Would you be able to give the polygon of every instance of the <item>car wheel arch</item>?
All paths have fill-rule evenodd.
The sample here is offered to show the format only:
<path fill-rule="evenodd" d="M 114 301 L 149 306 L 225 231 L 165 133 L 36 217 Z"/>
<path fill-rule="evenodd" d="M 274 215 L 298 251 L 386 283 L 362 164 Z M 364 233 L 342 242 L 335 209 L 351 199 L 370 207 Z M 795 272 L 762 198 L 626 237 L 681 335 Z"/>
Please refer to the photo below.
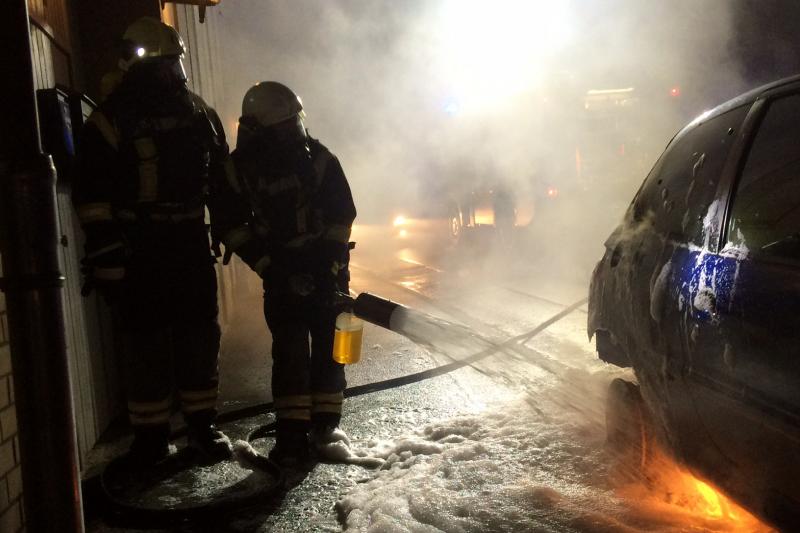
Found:
<path fill-rule="evenodd" d="M 595 339 L 596 348 L 599 358 L 603 361 L 621 368 L 632 368 L 633 364 L 632 360 L 624 344 L 618 341 L 610 330 L 602 328 L 594 329 L 593 335 Z"/>

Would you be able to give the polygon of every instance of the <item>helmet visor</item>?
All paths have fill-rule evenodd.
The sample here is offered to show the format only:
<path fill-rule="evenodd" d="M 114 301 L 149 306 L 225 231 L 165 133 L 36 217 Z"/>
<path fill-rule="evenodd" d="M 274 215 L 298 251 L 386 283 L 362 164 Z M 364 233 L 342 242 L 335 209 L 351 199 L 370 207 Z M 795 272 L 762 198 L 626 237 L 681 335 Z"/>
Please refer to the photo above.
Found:
<path fill-rule="evenodd" d="M 144 60 L 134 63 L 130 68 L 127 78 L 137 84 L 144 88 L 150 88 L 158 92 L 171 93 L 186 86 L 187 78 L 186 73 L 180 56 L 171 56 L 169 57 L 162 57 Z"/>
<path fill-rule="evenodd" d="M 275 139 L 282 144 L 289 145 L 305 142 L 307 136 L 304 124 L 299 113 L 290 118 L 272 125 L 268 127 Z"/>

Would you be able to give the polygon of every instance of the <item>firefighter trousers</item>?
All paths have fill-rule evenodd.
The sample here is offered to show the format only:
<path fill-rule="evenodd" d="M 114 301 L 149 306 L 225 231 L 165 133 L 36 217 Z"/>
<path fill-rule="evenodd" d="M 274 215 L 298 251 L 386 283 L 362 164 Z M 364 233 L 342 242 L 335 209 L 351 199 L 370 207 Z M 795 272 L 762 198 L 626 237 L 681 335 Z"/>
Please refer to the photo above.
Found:
<path fill-rule="evenodd" d="M 273 338 L 272 349 L 273 366 L 271 383 L 279 430 L 284 427 L 302 430 L 311 427 L 337 427 L 341 417 L 343 393 L 346 386 L 344 366 L 332 359 L 335 319 L 335 311 L 310 299 L 288 294 L 265 292 L 264 315 Z"/>
<path fill-rule="evenodd" d="M 217 282 L 213 262 L 196 267 L 154 271 L 134 269 L 128 273 L 124 281 L 118 306 L 122 344 L 123 365 L 127 395 L 129 416 L 134 427 L 168 424 L 176 388 L 182 412 L 188 423 L 202 425 L 211 423 L 215 417 L 218 383 L 218 355 L 220 344 L 220 328 L 218 323 Z"/>

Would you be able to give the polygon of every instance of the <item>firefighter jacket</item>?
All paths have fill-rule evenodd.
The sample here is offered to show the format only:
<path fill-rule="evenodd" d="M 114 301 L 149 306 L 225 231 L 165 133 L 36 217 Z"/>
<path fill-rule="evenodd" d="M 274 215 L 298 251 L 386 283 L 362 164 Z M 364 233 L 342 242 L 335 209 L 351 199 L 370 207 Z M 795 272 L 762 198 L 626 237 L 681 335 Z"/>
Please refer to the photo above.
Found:
<path fill-rule="evenodd" d="M 227 258 L 234 252 L 263 278 L 267 289 L 280 290 L 289 275 L 298 273 L 313 275 L 317 289 L 334 289 L 338 273 L 347 266 L 348 246 L 351 228 L 356 212 L 350 188 L 338 159 L 320 142 L 309 137 L 306 142 L 291 150 L 271 148 L 269 143 L 257 138 L 245 140 L 240 127 L 240 143 L 231 156 L 234 165 L 230 166 L 225 180 L 212 183 L 211 217 L 212 235 L 224 244 Z"/>
<path fill-rule="evenodd" d="M 124 81 L 98 109 L 91 114 L 84 129 L 78 168 L 73 186 L 73 201 L 86 236 L 87 259 L 93 267 L 95 280 L 117 280 L 125 276 L 125 268 L 133 265 L 142 270 L 185 269 L 212 261 L 205 221 L 205 205 L 210 181 L 216 174 L 223 175 L 229 152 L 217 113 L 198 96 L 183 88 L 172 97 L 150 95 Z"/>

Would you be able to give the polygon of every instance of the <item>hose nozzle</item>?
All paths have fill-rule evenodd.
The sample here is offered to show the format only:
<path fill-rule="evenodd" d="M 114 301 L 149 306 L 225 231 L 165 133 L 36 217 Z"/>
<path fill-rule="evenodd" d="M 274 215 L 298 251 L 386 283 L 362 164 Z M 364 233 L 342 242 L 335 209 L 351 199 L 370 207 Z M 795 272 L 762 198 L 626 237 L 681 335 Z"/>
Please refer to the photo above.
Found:
<path fill-rule="evenodd" d="M 391 318 L 393 313 L 399 308 L 406 308 L 400 304 L 374 295 L 369 293 L 361 293 L 353 301 L 351 297 L 353 313 L 360 318 L 375 325 L 391 330 Z"/>

